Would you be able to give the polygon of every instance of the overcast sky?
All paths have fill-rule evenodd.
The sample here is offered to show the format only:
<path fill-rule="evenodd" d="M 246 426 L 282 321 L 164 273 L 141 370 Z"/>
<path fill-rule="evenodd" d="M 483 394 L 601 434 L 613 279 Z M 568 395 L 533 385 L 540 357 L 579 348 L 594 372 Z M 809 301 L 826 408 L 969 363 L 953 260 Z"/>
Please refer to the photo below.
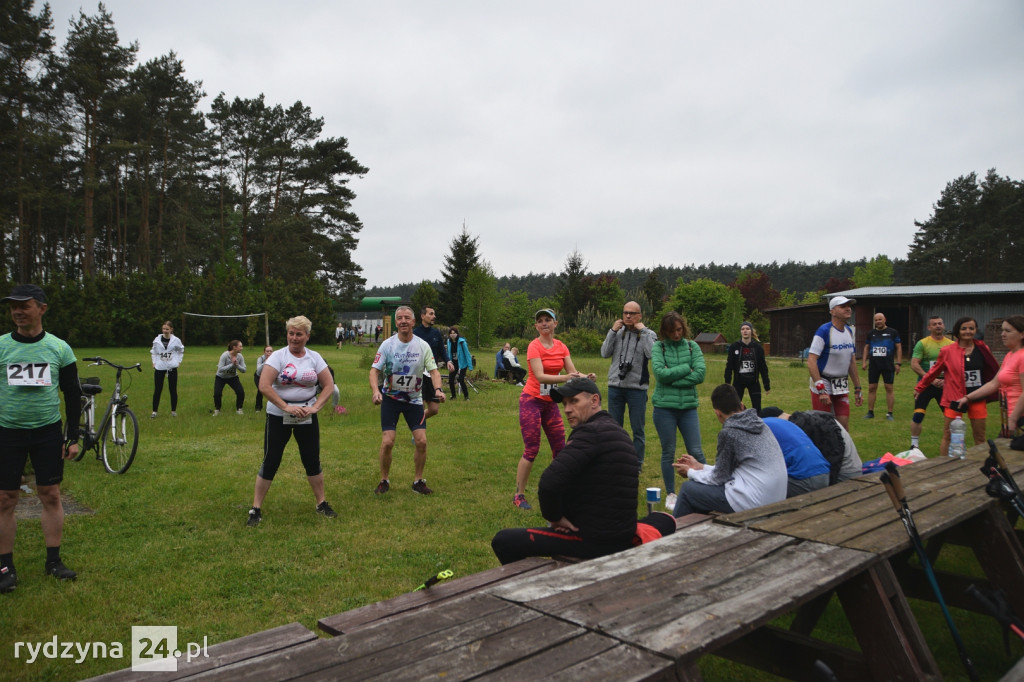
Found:
<path fill-rule="evenodd" d="M 926 220 L 946 183 L 971 171 L 1024 179 L 1024 4 L 1018 0 L 886 2 L 728 2 L 587 0 L 509 2 L 189 0 L 166 2 L 106 0 L 123 45 L 138 40 L 140 63 L 174 50 L 209 96 L 254 97 L 264 92 L 269 104 L 302 102 L 325 121 L 325 135 L 347 137 L 351 153 L 371 171 L 353 182 L 355 211 L 364 224 L 355 258 L 370 286 L 438 278 L 451 241 L 465 223 L 497 275 L 558 272 L 576 247 L 594 271 L 667 265 L 906 256 L 918 221 Z M 58 44 L 63 45 L 72 16 L 96 13 L 97 3 L 51 1 Z"/>

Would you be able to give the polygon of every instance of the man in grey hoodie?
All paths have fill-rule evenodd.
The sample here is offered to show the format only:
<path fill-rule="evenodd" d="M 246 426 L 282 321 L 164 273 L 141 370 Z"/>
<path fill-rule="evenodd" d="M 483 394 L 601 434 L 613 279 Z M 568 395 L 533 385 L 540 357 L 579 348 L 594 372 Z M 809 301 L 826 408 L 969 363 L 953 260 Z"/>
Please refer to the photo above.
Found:
<path fill-rule="evenodd" d="M 628 404 L 633 444 L 639 464 L 642 468 L 645 451 L 645 419 L 650 375 L 649 366 L 653 344 L 657 339 L 655 332 L 642 324 L 642 312 L 639 304 L 633 300 L 624 304 L 622 318 L 616 320 L 607 334 L 600 351 L 602 358 L 612 358 L 608 376 L 608 412 L 620 426 L 624 426 L 625 410 Z"/>
<path fill-rule="evenodd" d="M 723 426 L 718 438 L 715 465 L 703 465 L 689 454 L 682 455 L 673 466 L 679 474 L 690 479 L 680 488 L 673 516 L 716 511 L 727 513 L 746 510 L 786 499 L 788 474 L 783 453 L 772 433 L 753 409 L 744 410 L 735 388 L 727 383 L 713 389 L 711 400 L 716 417 Z"/>

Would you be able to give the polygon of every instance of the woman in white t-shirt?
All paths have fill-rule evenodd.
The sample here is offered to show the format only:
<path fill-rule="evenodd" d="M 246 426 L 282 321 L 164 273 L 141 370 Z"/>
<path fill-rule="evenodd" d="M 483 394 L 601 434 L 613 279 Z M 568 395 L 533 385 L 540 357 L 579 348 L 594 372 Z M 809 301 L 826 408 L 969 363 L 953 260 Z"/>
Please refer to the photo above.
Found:
<path fill-rule="evenodd" d="M 334 382 L 326 362 L 318 353 L 306 348 L 311 330 L 311 321 L 302 315 L 287 320 L 287 346 L 272 353 L 262 367 L 259 389 L 267 399 L 267 410 L 264 440 L 264 459 L 255 483 L 253 505 L 249 512 L 247 525 L 254 526 L 260 524 L 262 503 L 279 468 L 287 442 L 294 436 L 299 449 L 300 457 L 316 500 L 316 512 L 331 519 L 337 516 L 325 499 L 323 475 L 320 459 L 320 444 L 317 414 L 332 395 Z M 317 396 L 317 382 L 324 388 Z"/>
<path fill-rule="evenodd" d="M 154 339 L 151 349 L 151 356 L 154 369 L 154 380 L 153 409 L 151 419 L 157 417 L 165 376 L 167 380 L 171 404 L 171 417 L 177 417 L 176 411 L 178 399 L 177 388 L 177 369 L 183 360 L 184 346 L 181 340 L 173 334 L 173 327 L 170 321 L 165 321 L 162 325 L 162 333 Z"/>

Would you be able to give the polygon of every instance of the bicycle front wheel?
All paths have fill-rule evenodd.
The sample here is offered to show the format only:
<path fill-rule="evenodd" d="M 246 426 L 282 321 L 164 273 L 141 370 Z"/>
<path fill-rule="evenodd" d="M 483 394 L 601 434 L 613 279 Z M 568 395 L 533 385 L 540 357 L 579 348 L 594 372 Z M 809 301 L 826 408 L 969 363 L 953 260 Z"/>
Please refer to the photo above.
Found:
<path fill-rule="evenodd" d="M 138 442 L 138 420 L 132 411 L 125 406 L 118 406 L 115 410 L 108 428 L 103 435 L 101 451 L 103 464 L 109 473 L 122 474 L 126 472 L 130 466 L 136 453 Z"/>

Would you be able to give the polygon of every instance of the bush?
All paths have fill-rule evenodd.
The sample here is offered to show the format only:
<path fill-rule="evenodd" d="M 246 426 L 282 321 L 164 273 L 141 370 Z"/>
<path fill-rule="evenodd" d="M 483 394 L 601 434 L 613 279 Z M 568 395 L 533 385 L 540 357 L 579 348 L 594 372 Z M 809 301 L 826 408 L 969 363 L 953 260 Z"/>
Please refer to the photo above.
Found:
<path fill-rule="evenodd" d="M 557 336 L 568 347 L 571 353 L 584 354 L 594 354 L 599 353 L 602 344 L 604 340 L 604 335 L 589 329 L 574 328 Z"/>

